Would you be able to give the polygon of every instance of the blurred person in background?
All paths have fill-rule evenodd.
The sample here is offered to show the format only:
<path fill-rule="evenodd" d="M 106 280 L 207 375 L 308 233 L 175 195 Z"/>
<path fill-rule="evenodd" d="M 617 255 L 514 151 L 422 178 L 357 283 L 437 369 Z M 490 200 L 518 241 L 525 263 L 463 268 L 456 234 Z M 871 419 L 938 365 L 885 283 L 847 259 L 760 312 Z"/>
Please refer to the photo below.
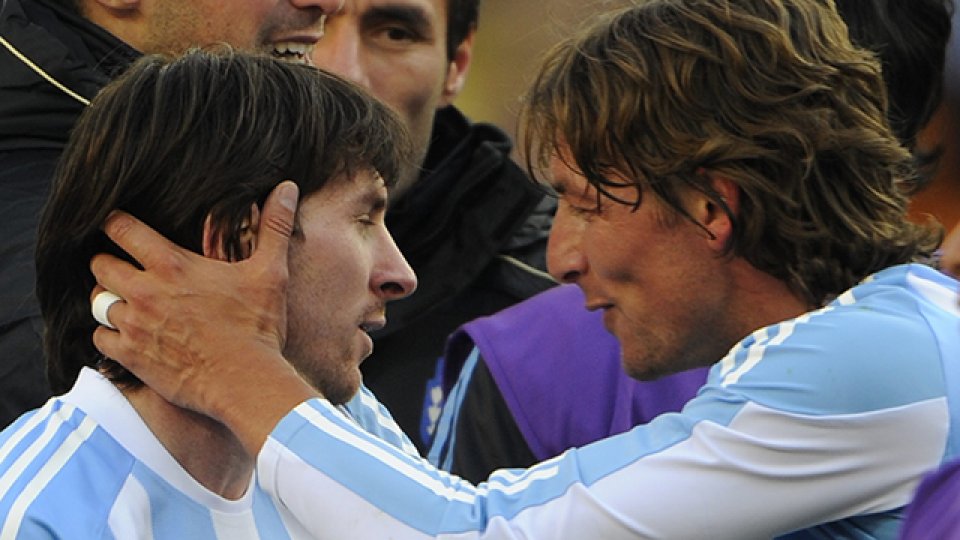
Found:
<path fill-rule="evenodd" d="M 42 350 L 42 322 L 36 297 L 34 256 L 37 222 L 49 191 L 54 167 L 77 117 L 99 90 L 143 53 L 181 53 L 190 47 L 222 42 L 246 50 L 268 53 L 297 62 L 308 62 L 310 50 L 323 33 L 323 17 L 336 9 L 340 0 L 124 0 L 3 0 L 0 4 L 0 206 L 0 215 L 4 215 L 0 245 L 0 428 L 27 410 L 40 405 L 51 395 Z"/>

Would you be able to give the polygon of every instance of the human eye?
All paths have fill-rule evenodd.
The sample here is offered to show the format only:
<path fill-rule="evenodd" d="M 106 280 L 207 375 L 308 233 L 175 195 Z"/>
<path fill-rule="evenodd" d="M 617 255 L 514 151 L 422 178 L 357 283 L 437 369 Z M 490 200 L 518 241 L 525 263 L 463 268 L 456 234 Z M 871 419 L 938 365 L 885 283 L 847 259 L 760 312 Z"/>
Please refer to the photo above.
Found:
<path fill-rule="evenodd" d="M 385 223 L 386 203 L 386 197 L 385 193 L 377 193 L 367 207 L 357 215 L 357 223 L 366 228 L 383 225 Z"/>
<path fill-rule="evenodd" d="M 426 41 L 430 39 L 432 26 L 429 18 L 421 9 L 408 6 L 398 5 L 394 6 L 383 6 L 372 11 L 366 19 L 366 23 L 373 36 L 382 43 L 394 46 Z"/>
<path fill-rule="evenodd" d="M 400 25 L 394 25 L 381 28 L 380 33 L 385 40 L 392 42 L 415 42 L 421 40 L 420 35 L 410 28 Z"/>
<path fill-rule="evenodd" d="M 591 219 L 599 214 L 601 209 L 598 204 L 586 204 L 574 203 L 564 197 L 563 203 L 572 215 L 581 219 L 587 220 Z"/>

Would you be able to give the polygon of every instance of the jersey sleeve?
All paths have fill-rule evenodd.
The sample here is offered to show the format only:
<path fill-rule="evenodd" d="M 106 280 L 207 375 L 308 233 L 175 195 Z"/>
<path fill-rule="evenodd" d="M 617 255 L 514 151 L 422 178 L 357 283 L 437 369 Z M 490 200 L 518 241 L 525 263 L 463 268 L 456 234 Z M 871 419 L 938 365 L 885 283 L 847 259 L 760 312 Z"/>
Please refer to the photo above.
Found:
<path fill-rule="evenodd" d="M 355 420 L 359 426 L 369 433 L 405 452 L 412 455 L 419 454 L 414 444 L 398 425 L 393 417 L 383 404 L 379 402 L 373 394 L 365 385 L 361 385 L 357 393 L 351 400 L 344 404 L 343 408 L 351 418 Z"/>
<path fill-rule="evenodd" d="M 899 525 L 899 511 L 907 504 L 921 476 L 943 460 L 950 422 L 939 347 L 925 319 L 904 313 L 910 306 L 891 303 L 824 310 L 756 332 L 738 345 L 712 369 L 705 387 L 678 413 L 668 413 L 627 432 L 562 454 L 528 469 L 499 470 L 476 486 L 369 435 L 321 399 L 303 403 L 280 422 L 259 455 L 258 469 L 264 489 L 292 511 L 317 538 L 370 537 L 413 538 L 768 538 L 856 517 L 864 539 L 873 532 L 890 535 Z"/>

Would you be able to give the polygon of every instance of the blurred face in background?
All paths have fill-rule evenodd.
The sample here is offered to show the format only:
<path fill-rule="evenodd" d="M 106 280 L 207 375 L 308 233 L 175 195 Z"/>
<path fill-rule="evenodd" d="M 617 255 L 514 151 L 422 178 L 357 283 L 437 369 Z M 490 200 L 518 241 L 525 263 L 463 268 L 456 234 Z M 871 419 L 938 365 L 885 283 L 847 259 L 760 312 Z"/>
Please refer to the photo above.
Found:
<path fill-rule="evenodd" d="M 141 38 L 131 43 L 145 53 L 180 53 L 191 47 L 225 43 L 246 51 L 267 53 L 300 62 L 309 62 L 312 48 L 321 36 L 324 13 L 331 13 L 338 7 L 339 0 L 142 0 L 137 3 L 145 27 Z"/>
<path fill-rule="evenodd" d="M 472 32 L 450 58 L 447 52 L 447 0 L 345 0 L 341 9 L 326 19 L 323 37 L 317 43 L 312 52 L 314 65 L 344 77 L 364 87 L 398 113 L 412 134 L 418 149 L 416 166 L 420 165 L 429 144 L 434 115 L 437 109 L 449 105 L 461 90 L 471 58 L 473 38 Z M 412 166 L 391 190 L 391 199 L 395 201 L 417 179 L 418 171 Z"/>

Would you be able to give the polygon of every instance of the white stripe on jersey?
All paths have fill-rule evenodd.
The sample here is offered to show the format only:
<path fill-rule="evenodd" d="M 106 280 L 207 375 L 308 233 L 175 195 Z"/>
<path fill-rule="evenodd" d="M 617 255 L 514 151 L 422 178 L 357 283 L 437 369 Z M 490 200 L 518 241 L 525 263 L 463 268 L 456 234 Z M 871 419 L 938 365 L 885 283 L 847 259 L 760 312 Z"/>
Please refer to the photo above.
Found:
<path fill-rule="evenodd" d="M 16 537 L 24 516 L 29 506 L 50 481 L 63 467 L 66 463 L 97 428 L 97 424 L 90 417 L 85 416 L 77 429 L 69 433 L 61 445 L 31 480 L 14 502 L 8 514 L 6 522 L 0 534 L 0 540 L 12 540 Z M 40 450 L 33 452 L 34 448 L 43 438 L 42 436 L 21 458 L 30 455 L 32 460 Z M 69 414 L 62 416 L 58 415 L 58 419 L 69 418 Z M 56 421 L 49 425 L 59 425 Z M 65 407 L 59 412 L 65 412 Z M 20 465 L 20 459 L 16 465 Z M 44 444 L 49 441 L 48 437 Z"/>
<path fill-rule="evenodd" d="M 331 421 L 307 403 L 303 403 L 294 410 L 327 434 L 361 450 L 439 496 L 452 501 L 474 504 L 477 495 L 485 496 L 490 491 L 495 491 L 512 494 L 528 489 L 533 482 L 556 477 L 560 469 L 556 466 L 547 466 L 560 458 L 556 457 L 533 469 L 524 470 L 520 475 L 515 475 L 516 470 L 492 476 L 488 483 L 468 491 L 444 485 L 442 481 L 427 474 L 421 467 L 420 460 L 397 459 L 396 455 L 373 444 L 364 437 L 351 432 Z M 326 400 L 318 400 L 314 403 L 319 403 L 329 409 L 336 410 Z M 435 471 L 442 477 L 453 478 L 447 472 Z"/>
<path fill-rule="evenodd" d="M 438 496 L 470 504 L 474 503 L 475 497 L 472 493 L 459 492 L 444 485 L 414 466 L 406 459 L 400 459 L 397 455 L 383 449 L 366 438 L 358 435 L 329 420 L 307 402 L 297 407 L 295 411 L 316 427 L 333 437 L 359 449 L 434 492 Z M 337 411 L 327 400 L 317 400 L 316 402 L 331 410 Z"/>
<path fill-rule="evenodd" d="M 298 528 L 287 527 L 294 540 L 316 540 L 320 538 L 353 539 L 372 539 L 389 538 L 393 540 L 425 540 L 433 536 L 417 530 L 373 507 L 363 498 L 303 461 L 301 457 L 272 438 L 268 438 L 258 458 L 263 463 L 269 462 L 286 465 L 293 464 L 302 472 L 294 476 L 283 475 L 282 482 L 297 484 L 284 486 L 283 491 L 299 493 L 321 488 L 324 497 L 331 497 L 335 504 L 321 509 L 316 506 L 316 497 L 297 497 L 287 500 L 278 495 L 278 484 L 281 480 L 275 473 L 276 469 L 269 465 L 259 470 L 258 479 L 267 492 L 273 494 L 284 521 L 296 523 Z M 331 514 L 336 517 L 331 521 Z"/>
<path fill-rule="evenodd" d="M 956 290 L 952 290 L 940 283 L 924 278 L 913 273 L 909 273 L 906 278 L 907 283 L 916 291 L 926 299 L 941 309 L 956 316 L 960 316 L 960 308 L 956 301 Z"/>
<path fill-rule="evenodd" d="M 51 440 L 65 420 L 71 416 L 75 410 L 74 406 L 66 404 L 57 411 L 49 415 L 44 415 L 38 421 L 42 421 L 49 417 L 51 418 L 38 438 L 23 452 L 0 478 L 0 493 L 7 493 L 14 481 L 20 477 L 25 469 L 36 457 Z M 25 425 L 18 433 L 11 438 L 11 442 L 15 439 L 23 439 L 31 430 L 33 426 Z M 0 456 L 1 460 L 7 456 Z M 34 418 L 40 416 L 39 412 Z"/>
<path fill-rule="evenodd" d="M 406 435 L 385 411 L 385 409 L 369 391 L 360 390 L 360 403 L 375 413 L 377 424 L 391 433 L 396 437 L 396 441 L 389 441 L 400 445 L 400 448 L 411 455 L 419 455 L 419 452 Z"/>
<path fill-rule="evenodd" d="M 225 514 L 214 509 L 210 509 L 210 514 L 217 540 L 260 540 L 253 512 L 249 512 L 240 514 Z"/>
<path fill-rule="evenodd" d="M 48 400 L 47 403 L 25 422 L 0 448 L 0 463 L 5 461 L 14 447 L 26 437 L 33 429 L 47 418 L 50 414 L 54 404 L 54 400 Z M 4 491 L 0 489 L 0 494 Z"/>
<path fill-rule="evenodd" d="M 111 509 L 108 519 L 108 525 L 115 538 L 121 539 L 130 538 L 136 538 L 140 540 L 153 540 L 152 513 L 149 496 L 145 488 L 133 475 L 129 475 L 117 496 L 116 502 Z"/>
<path fill-rule="evenodd" d="M 807 323 L 814 317 L 833 311 L 833 307 L 827 306 L 820 309 L 783 322 L 777 325 L 778 329 L 777 335 L 767 341 L 756 340 L 754 344 L 749 347 L 747 359 L 738 368 L 726 375 L 721 383 L 722 388 L 739 382 L 740 378 L 757 366 L 763 358 L 768 347 L 781 345 L 792 335 L 798 325 Z M 845 302 L 853 303 L 854 299 L 853 295 L 848 291 L 845 295 Z M 768 334 L 764 332 L 764 339 Z"/>

